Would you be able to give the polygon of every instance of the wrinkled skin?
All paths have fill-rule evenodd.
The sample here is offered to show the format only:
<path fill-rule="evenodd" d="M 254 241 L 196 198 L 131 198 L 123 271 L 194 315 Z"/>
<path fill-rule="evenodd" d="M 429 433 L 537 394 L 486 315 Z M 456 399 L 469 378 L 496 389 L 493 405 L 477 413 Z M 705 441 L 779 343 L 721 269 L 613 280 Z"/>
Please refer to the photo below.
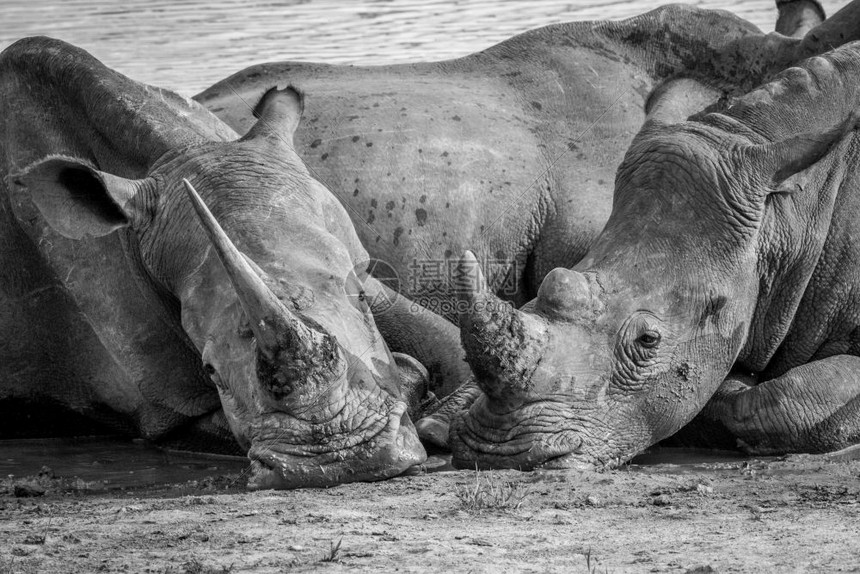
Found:
<path fill-rule="evenodd" d="M 18 41 L 0 55 L 0 100 L 3 106 L 2 156 L 0 310 L 0 403 L 8 413 L 24 406 L 37 413 L 47 405 L 166 444 L 200 450 L 247 451 L 252 461 L 251 488 L 325 486 L 349 481 L 380 479 L 398 474 L 425 458 L 398 388 L 402 379 L 426 384 L 426 372 L 408 356 L 393 357 L 378 330 L 362 289 L 379 289 L 374 281 L 360 278 L 367 257 L 342 206 L 309 173 L 293 149 L 291 136 L 301 113 L 301 97 L 292 89 L 271 93 L 259 107 L 261 120 L 243 139 L 200 106 L 166 91 L 136 83 L 109 69 L 83 51 L 57 40 L 34 38 Z"/>
<path fill-rule="evenodd" d="M 725 12 L 671 5 L 621 22 L 573 22 L 529 31 L 476 54 L 446 62 L 370 67 L 281 62 L 256 65 L 231 76 L 194 97 L 241 134 L 254 122 L 250 109 L 271 86 L 293 83 L 308 95 L 307 121 L 297 131 L 298 153 L 344 204 L 371 256 L 390 262 L 401 279 L 402 292 L 452 320 L 456 320 L 456 294 L 449 289 L 450 273 L 464 249 L 472 249 L 485 267 L 491 289 L 518 306 L 533 298 L 545 274 L 558 266 L 569 267 L 579 261 L 610 215 L 613 176 L 634 136 L 650 111 L 681 119 L 728 94 L 742 93 L 802 57 L 858 37 L 858 10 L 830 19 L 814 34 L 797 40 L 778 34 L 765 35 L 749 23 Z M 422 359 L 407 336 L 399 349 Z"/>
<path fill-rule="evenodd" d="M 833 451 L 860 442 L 860 250 L 855 239 L 860 231 L 860 179 L 857 174 L 860 118 L 860 43 L 853 43 L 788 69 L 770 83 L 729 103 L 723 113 L 702 114 L 679 124 L 649 121 L 638 135 L 618 171 L 612 215 L 585 259 L 572 269 L 557 268 L 547 275 L 536 298 L 519 311 L 503 308 L 476 275 L 477 262 L 467 254 L 460 266 L 472 279 L 463 297 L 473 310 L 463 316 L 463 343 L 484 395 L 454 421 L 450 436 L 456 464 L 463 467 L 599 467 L 615 465 L 681 428 L 698 413 L 697 428 L 703 436 L 729 436 L 749 452 L 770 453 Z"/>

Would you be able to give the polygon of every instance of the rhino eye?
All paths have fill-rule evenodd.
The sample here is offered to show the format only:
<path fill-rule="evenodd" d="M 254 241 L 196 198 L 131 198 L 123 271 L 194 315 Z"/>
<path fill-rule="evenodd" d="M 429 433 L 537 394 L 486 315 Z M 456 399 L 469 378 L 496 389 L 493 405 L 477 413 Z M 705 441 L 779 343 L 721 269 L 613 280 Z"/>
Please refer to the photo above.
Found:
<path fill-rule="evenodd" d="M 655 331 L 650 330 L 641 334 L 637 339 L 637 343 L 643 347 L 648 348 L 654 348 L 659 344 L 660 340 L 660 334 Z"/>

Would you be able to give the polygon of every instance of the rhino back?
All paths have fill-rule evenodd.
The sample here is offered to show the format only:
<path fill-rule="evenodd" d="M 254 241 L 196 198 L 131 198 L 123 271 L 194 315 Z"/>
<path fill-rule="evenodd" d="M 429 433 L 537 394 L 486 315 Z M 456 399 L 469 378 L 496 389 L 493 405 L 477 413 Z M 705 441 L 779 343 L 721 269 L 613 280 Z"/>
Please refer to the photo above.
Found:
<path fill-rule="evenodd" d="M 0 113 L 8 119 L 0 128 L 0 147 L 3 177 L 0 239 L 6 248 L 0 254 L 0 301 L 3 338 L 0 355 L 3 396 L 47 399 L 80 413 L 109 412 L 122 425 L 154 439 L 218 407 L 217 395 L 200 371 L 198 354 L 179 327 L 177 305 L 146 272 L 131 232 L 121 230 L 105 237 L 74 241 L 64 238 L 49 227 L 25 191 L 11 191 L 6 178 L 33 161 L 56 154 L 86 159 L 93 165 L 127 177 L 142 177 L 151 163 L 173 147 L 208 137 L 226 138 L 231 131 L 206 112 L 172 94 L 133 82 L 103 65 L 84 52 L 56 40 L 36 38 L 19 41 L 0 55 Z"/>
<path fill-rule="evenodd" d="M 415 273 L 431 267 L 444 270 L 467 248 L 473 248 L 481 258 L 493 260 L 488 279 L 498 288 L 507 281 L 517 288 L 550 211 L 560 209 L 583 223 L 576 229 L 563 228 L 572 257 L 585 247 L 608 215 L 612 177 L 623 150 L 643 117 L 642 95 L 610 77 L 620 77 L 648 90 L 649 79 L 624 62 L 609 60 L 581 47 L 570 47 L 577 65 L 561 70 L 522 65 L 522 61 L 485 53 L 446 63 L 372 67 L 349 67 L 284 63 L 259 66 L 247 84 L 215 86 L 197 98 L 240 132 L 246 131 L 254 120 L 243 102 L 252 105 L 262 94 L 263 86 L 289 82 L 306 93 L 305 120 L 296 133 L 297 149 L 315 177 L 328 186 L 346 207 L 369 254 L 394 266 L 408 295 L 421 300 L 447 286 L 447 272 L 419 277 Z M 578 190 L 575 200 L 567 195 L 572 188 Z"/>
<path fill-rule="evenodd" d="M 270 86 L 291 83 L 307 94 L 307 120 L 297 133 L 298 150 L 311 169 L 344 202 L 370 255 L 393 263 L 408 294 L 419 299 L 445 288 L 446 275 L 429 276 L 468 248 L 489 264 L 489 284 L 519 302 L 530 299 L 544 274 L 556 266 L 571 266 L 581 257 L 608 217 L 615 170 L 645 117 L 645 106 L 654 88 L 668 78 L 689 77 L 725 92 L 751 87 L 779 61 L 789 61 L 799 41 L 780 37 L 769 44 L 757 28 L 727 13 L 670 6 L 621 22 L 582 22 L 554 25 L 527 32 L 476 54 L 445 62 L 384 66 L 337 66 L 288 62 L 257 65 L 232 76 L 194 97 L 242 134 L 254 122 L 250 110 Z"/>
<path fill-rule="evenodd" d="M 4 335 L 0 338 L 0 415 L 3 421 L 0 436 L 56 436 L 84 430 L 62 429 L 68 418 L 54 411 L 48 417 L 20 416 L 22 405 L 29 405 L 28 411 L 39 413 L 52 404 L 64 411 L 79 413 L 87 419 L 106 424 L 115 430 L 134 430 L 132 415 L 142 399 L 127 380 L 127 376 L 101 344 L 65 289 L 42 259 L 29 238 L 20 230 L 12 214 L 8 196 L 4 192 L 0 197 L 0 329 Z M 115 391 L 111 400 L 115 409 L 102 408 L 108 401 L 100 394 L 110 394 L 112 389 L 129 389 L 126 395 Z"/>

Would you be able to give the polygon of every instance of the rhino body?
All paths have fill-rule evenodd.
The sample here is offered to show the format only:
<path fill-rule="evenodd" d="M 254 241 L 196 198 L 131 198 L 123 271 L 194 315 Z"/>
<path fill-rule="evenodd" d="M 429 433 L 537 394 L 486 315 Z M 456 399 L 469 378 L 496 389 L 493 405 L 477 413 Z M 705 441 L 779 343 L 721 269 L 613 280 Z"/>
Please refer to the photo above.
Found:
<path fill-rule="evenodd" d="M 109 429 L 147 438 L 162 444 L 212 452 L 248 452 L 252 460 L 251 487 L 319 486 L 394 476 L 426 457 L 406 412 L 401 382 L 426 384 L 426 374 L 412 358 L 389 353 L 367 301 L 386 289 L 361 273 L 368 258 L 343 207 L 312 177 L 294 152 L 291 136 L 301 114 L 301 97 L 292 89 L 271 92 L 258 108 L 262 118 L 243 139 L 204 108 L 171 92 L 137 83 L 105 67 L 86 52 L 56 40 L 32 37 L 13 44 L 0 55 L 0 261 L 0 411 L 3 436 L 49 436 Z M 389 322 L 397 315 L 397 302 L 386 309 Z"/>
<path fill-rule="evenodd" d="M 677 431 L 694 417 L 698 438 L 727 439 L 751 453 L 824 452 L 860 443 L 860 245 L 860 174 L 857 169 L 860 150 L 860 43 L 854 42 L 787 69 L 770 82 L 729 102 L 720 112 L 704 113 L 677 124 L 649 120 L 635 139 L 618 171 L 612 215 L 585 258 L 574 269 L 556 268 L 544 279 L 537 297 L 519 310 L 505 308 L 475 280 L 465 300 L 486 310 L 465 316 L 463 340 L 483 394 L 455 419 L 450 436 L 456 464 L 463 466 L 612 466 Z M 462 267 L 474 270 L 478 262 L 467 256 Z"/>
<path fill-rule="evenodd" d="M 194 98 L 242 134 L 254 122 L 250 109 L 271 86 L 293 83 L 308 94 L 307 121 L 297 130 L 298 151 L 312 171 L 334 191 L 346 208 L 371 256 L 389 262 L 400 277 L 403 292 L 453 321 L 458 315 L 456 292 L 448 286 L 461 253 L 470 248 L 484 265 L 491 289 L 518 306 L 534 297 L 547 271 L 579 261 L 609 216 L 615 170 L 648 113 L 656 113 L 680 119 L 730 94 L 742 93 L 792 62 L 856 36 L 856 14 L 836 16 L 802 39 L 763 33 L 749 23 L 725 12 L 670 5 L 628 20 L 616 22 L 577 22 L 549 26 L 524 33 L 476 54 L 450 61 L 369 67 L 286 62 L 255 65 L 210 87 Z M 793 21 L 791 33 L 810 25 L 805 11 L 801 25 Z"/>

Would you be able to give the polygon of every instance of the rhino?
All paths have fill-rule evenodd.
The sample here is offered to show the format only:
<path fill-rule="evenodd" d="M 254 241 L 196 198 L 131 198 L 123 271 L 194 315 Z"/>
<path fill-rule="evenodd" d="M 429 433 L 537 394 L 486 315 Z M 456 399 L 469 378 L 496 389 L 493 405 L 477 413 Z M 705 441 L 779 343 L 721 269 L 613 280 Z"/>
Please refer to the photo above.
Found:
<path fill-rule="evenodd" d="M 484 265 L 491 289 L 518 307 L 533 298 L 545 274 L 559 266 L 569 267 L 580 260 L 610 215 L 613 175 L 646 116 L 659 112 L 665 119 L 681 119 L 729 95 L 743 93 L 792 63 L 859 36 L 860 6 L 854 3 L 799 39 L 763 33 L 750 23 L 729 13 L 677 5 L 663 7 L 627 20 L 556 24 L 527 32 L 477 53 L 450 61 L 380 66 L 346 66 L 293 62 L 254 65 L 219 82 L 193 97 L 241 134 L 253 125 L 252 107 L 271 87 L 292 83 L 309 95 L 307 119 L 296 133 L 297 149 L 310 168 L 346 207 L 370 256 L 387 262 L 396 270 L 403 294 L 456 323 L 458 299 L 450 284 L 460 256 L 468 247 Z M 801 33 L 821 9 L 802 1 L 780 3 L 784 33 Z M 414 355 L 422 342 L 402 340 L 396 349 Z M 435 389 L 446 395 L 452 388 Z"/>
<path fill-rule="evenodd" d="M 575 468 L 615 466 L 694 420 L 699 438 L 729 439 L 749 453 L 828 452 L 860 443 L 860 245 L 860 172 L 860 42 L 854 42 L 786 69 L 769 82 L 729 102 L 721 111 L 703 112 L 677 124 L 650 119 L 638 133 L 619 168 L 609 221 L 582 261 L 572 268 L 556 268 L 544 278 L 536 298 L 517 311 L 488 291 L 475 257 L 467 253 L 459 263 L 465 287 L 462 296 L 472 310 L 464 316 L 463 342 L 482 392 L 468 410 L 455 414 L 450 436 L 455 464 L 462 467 Z"/>
<path fill-rule="evenodd" d="M 110 69 L 83 50 L 54 39 L 41 37 L 19 40 L 0 54 L 0 266 L 0 416 L 3 436 L 43 436 L 117 430 L 169 446 L 211 452 L 246 452 L 251 460 L 250 488 L 322 486 L 391 477 L 423 461 L 426 457 L 406 410 L 412 392 L 427 385 L 427 373 L 413 357 L 390 353 L 373 313 L 390 326 L 389 336 L 412 332 L 398 319 L 407 318 L 429 338 L 456 339 L 457 329 L 432 313 L 420 314 L 409 301 L 392 299 L 379 311 L 378 298 L 391 290 L 366 274 L 368 257 L 343 206 L 311 174 L 295 152 L 292 136 L 302 114 L 303 98 L 293 87 L 272 91 L 257 106 L 258 121 L 242 137 L 201 106 L 170 91 L 138 83 Z"/>

